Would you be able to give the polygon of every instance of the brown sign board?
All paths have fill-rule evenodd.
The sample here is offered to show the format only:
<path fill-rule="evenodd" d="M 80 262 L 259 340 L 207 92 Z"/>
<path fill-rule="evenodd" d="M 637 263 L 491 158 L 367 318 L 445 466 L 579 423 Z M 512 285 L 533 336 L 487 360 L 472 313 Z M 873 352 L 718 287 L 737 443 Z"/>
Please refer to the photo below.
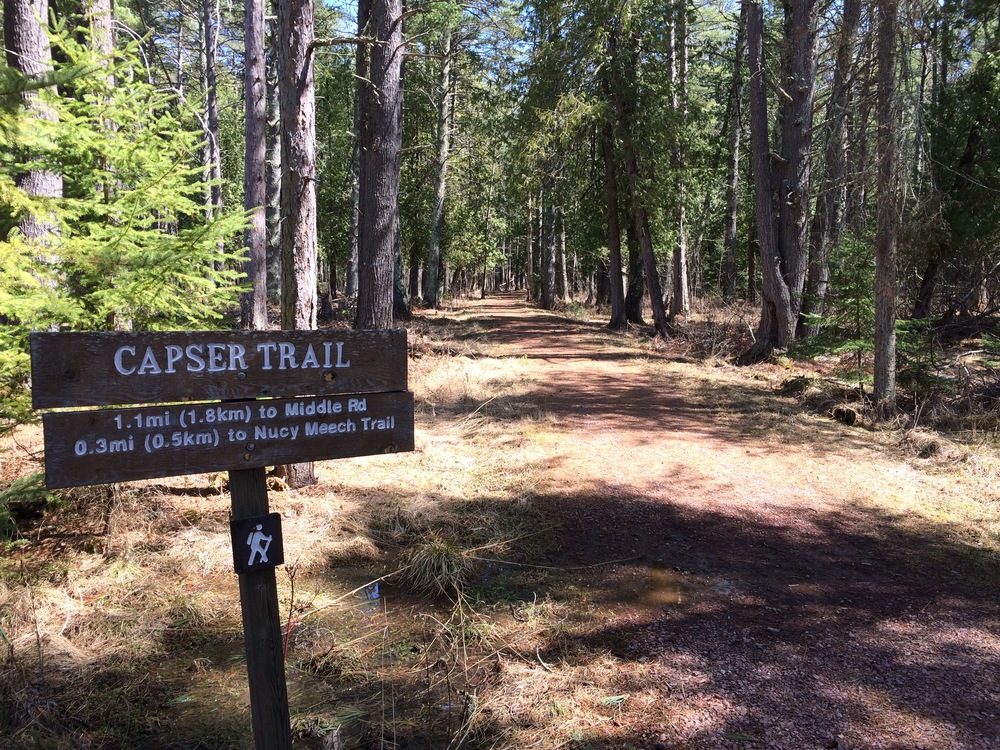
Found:
<path fill-rule="evenodd" d="M 407 388 L 406 331 L 248 331 L 144 333 L 38 333 L 31 336 L 33 400 L 35 408 L 58 409 L 43 414 L 46 482 L 49 489 L 219 471 L 228 471 L 413 450 L 414 400 Z M 137 408 L 120 408 L 121 404 L 146 404 Z M 79 409 L 74 407 L 113 406 L 118 408 Z"/>
<path fill-rule="evenodd" d="M 406 330 L 359 331 L 353 330 L 328 330 L 320 331 L 223 331 L 128 333 L 115 332 L 31 334 L 32 393 L 34 409 L 274 397 L 405 391 L 407 387 Z"/>
<path fill-rule="evenodd" d="M 53 412 L 43 414 L 46 484 L 50 489 L 228 470 L 234 470 L 413 450 L 414 405 L 412 392 L 394 392 L 335 397 L 319 396 L 237 402 L 160 405 L 138 408 Z"/>

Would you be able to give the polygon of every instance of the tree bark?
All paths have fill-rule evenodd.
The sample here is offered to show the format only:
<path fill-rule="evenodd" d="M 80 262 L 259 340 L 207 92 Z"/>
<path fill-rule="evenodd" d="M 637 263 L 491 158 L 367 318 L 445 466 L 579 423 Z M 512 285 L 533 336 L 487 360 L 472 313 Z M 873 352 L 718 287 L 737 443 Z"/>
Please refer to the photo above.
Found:
<path fill-rule="evenodd" d="M 559 246 L 558 250 L 559 260 L 559 283 L 561 299 L 565 303 L 570 303 L 572 298 L 572 290 L 569 278 L 568 270 L 566 246 L 566 229 L 565 212 L 561 206 L 558 211 L 559 233 Z"/>
<path fill-rule="evenodd" d="M 547 200 L 541 215 L 540 257 L 541 265 L 541 292 L 539 304 L 542 309 L 549 310 L 555 309 L 556 293 L 556 251 L 555 220 L 556 208 L 554 204 L 556 177 L 550 170 L 543 179 L 543 193 Z"/>
<path fill-rule="evenodd" d="M 202 9 L 203 18 L 206 108 L 206 143 L 207 173 L 209 180 L 209 204 L 206 208 L 206 213 L 210 219 L 222 210 L 222 190 L 221 157 L 219 134 L 218 101 L 216 63 L 218 44 L 218 8 L 213 4 L 213 0 L 203 0 Z M 220 241 L 218 248 L 221 254 L 223 246 Z"/>
<path fill-rule="evenodd" d="M 440 305 L 440 296 L 439 271 L 444 224 L 448 166 L 450 147 L 451 115 L 451 87 L 452 35 L 451 30 L 447 28 L 442 41 L 442 59 L 439 83 L 438 115 L 436 141 L 437 149 L 434 196 L 432 208 L 430 241 L 425 278 L 424 300 L 428 306 L 436 308 Z"/>
<path fill-rule="evenodd" d="M 642 316 L 642 305 L 645 292 L 644 264 L 635 211 L 631 211 L 628 215 L 629 220 L 626 225 L 626 241 L 628 253 L 627 261 L 628 265 L 627 284 L 625 295 L 625 314 L 628 322 L 637 325 L 644 325 L 645 321 Z"/>
<path fill-rule="evenodd" d="M 370 76 L 370 45 L 365 43 L 356 45 L 355 58 L 356 69 L 355 76 L 352 152 L 350 166 L 351 191 L 350 196 L 351 203 L 348 236 L 348 258 L 345 279 L 345 296 L 350 300 L 356 300 L 358 294 L 359 278 L 359 254 L 361 211 L 360 182 L 362 155 L 362 131 L 367 106 Z M 370 37 L 370 0 L 358 0 L 358 38 Z"/>
<path fill-rule="evenodd" d="M 404 46 L 402 0 L 371 0 L 369 30 L 375 41 L 369 50 L 370 68 L 361 129 L 360 209 L 359 236 L 359 287 L 356 329 L 387 329 L 393 326 L 393 262 L 398 232 L 398 205 L 402 139 L 401 116 L 403 100 L 402 69 Z"/>
<path fill-rule="evenodd" d="M 873 397 L 878 411 L 884 417 L 896 411 L 896 370 L 895 363 L 896 345 L 895 322 L 896 285 L 895 250 L 898 219 L 896 181 L 896 126 L 894 113 L 896 48 L 898 21 L 898 0 L 884 0 L 878 7 L 878 85 L 877 92 L 878 206 L 876 240 L 875 297 L 875 356 Z"/>
<path fill-rule="evenodd" d="M 739 173 L 742 124 L 742 106 L 744 87 L 743 66 L 745 51 L 746 4 L 744 5 L 738 18 L 735 45 L 735 55 L 731 88 L 729 119 L 726 197 L 726 216 L 721 285 L 723 298 L 728 301 L 735 297 L 737 290 L 737 254 L 739 194 Z"/>
<path fill-rule="evenodd" d="M 529 189 L 527 200 L 527 225 L 526 248 L 526 269 L 525 267 L 526 278 L 527 300 L 532 302 L 535 298 L 533 246 L 533 208 L 532 204 L 533 196 Z"/>
<path fill-rule="evenodd" d="M 267 299 L 274 303 L 280 303 L 281 293 L 281 187 L 282 183 L 281 170 L 281 145 L 282 139 L 279 92 L 278 55 L 277 33 L 272 24 L 269 43 L 269 58 L 267 62 L 267 113 L 266 178 L 266 277 Z"/>
<path fill-rule="evenodd" d="M 278 7 L 278 28 L 281 45 L 280 63 L 283 172 L 281 249 L 282 267 L 282 329 L 309 330 L 317 328 L 317 258 L 318 250 L 316 216 L 315 145 L 315 98 L 311 49 L 314 34 L 312 0 L 280 0 Z M 298 464 L 288 467 L 289 486 L 299 487 L 316 482 L 313 464 Z"/>
<path fill-rule="evenodd" d="M 763 45 L 764 32 L 762 3 L 758 0 L 742 0 L 746 10 L 749 68 L 751 145 L 755 192 L 755 211 L 762 272 L 762 310 L 754 345 L 741 357 L 741 361 L 754 361 L 768 356 L 774 348 L 787 346 L 793 334 L 796 319 L 791 313 L 791 294 L 783 277 L 773 214 L 770 155 L 766 94 L 767 86 L 765 75 Z"/>
<path fill-rule="evenodd" d="M 780 112 L 781 158 L 777 163 L 778 217 L 778 243 L 783 276 L 789 289 L 791 306 L 789 313 L 793 318 L 791 330 L 782 332 L 782 348 L 786 347 L 795 336 L 801 306 L 808 260 L 808 227 L 811 173 L 812 115 L 817 63 L 817 0 L 785 0 L 785 48 L 783 58 L 783 89 L 787 95 L 781 98 L 783 105 Z"/>
<path fill-rule="evenodd" d="M 666 339 L 672 335 L 672 328 L 668 320 L 657 268 L 650 230 L 647 210 L 644 204 L 639 203 L 635 210 L 635 220 L 639 235 L 639 242 L 642 254 L 647 287 L 651 303 L 651 309 L 657 334 Z"/>
<path fill-rule="evenodd" d="M 688 252 L 686 210 L 686 191 L 684 173 L 686 158 L 683 140 L 686 130 L 687 106 L 687 0 L 678 0 L 673 9 L 674 18 L 671 31 L 673 41 L 671 58 L 676 61 L 676 74 L 672 94 L 672 107 L 680 124 L 675 137 L 674 152 L 677 180 L 678 241 L 673 253 L 672 292 L 670 310 L 670 321 L 687 312 L 690 307 L 690 290 L 688 272 Z M 666 320 L 662 324 L 657 319 L 656 324 L 663 337 L 668 335 Z M 653 301 L 654 320 L 657 318 L 657 303 Z M 657 278 L 654 283 L 659 286 Z M 649 282 L 647 269 L 647 285 Z"/>
<path fill-rule="evenodd" d="M 249 289 L 241 295 L 241 327 L 253 330 L 267 329 L 267 281 L 266 262 L 267 234 L 265 205 L 267 196 L 265 180 L 266 142 L 266 111 L 267 89 L 265 55 L 264 0 L 245 0 L 244 39 L 244 79 L 245 113 L 244 207 L 249 214 L 249 223 L 244 233 L 245 259 L 243 267 Z"/>
<path fill-rule="evenodd" d="M 46 0 L 4 0 L 4 28 L 7 64 L 28 77 L 39 77 L 52 71 L 52 54 L 47 30 L 48 8 Z M 63 175 L 38 167 L 15 177 L 15 185 L 31 197 L 58 198 L 63 194 Z M 48 216 L 28 215 L 21 218 L 19 225 L 21 233 L 27 239 L 42 244 L 58 230 L 55 224 Z M 25 105 L 29 117 L 53 122 L 58 119 L 56 114 L 50 107 L 43 105 L 37 92 L 29 92 L 24 95 Z M 29 161 L 33 155 L 27 154 Z"/>
<path fill-rule="evenodd" d="M 609 257 L 607 272 L 611 312 L 609 328 L 617 331 L 627 328 L 627 321 L 625 316 L 621 243 L 621 234 L 619 220 L 617 162 L 615 156 L 613 126 L 610 121 L 606 121 L 602 129 L 601 144 L 604 167 L 604 175 L 605 201 L 607 213 Z M 598 305 L 604 296 L 601 291 L 603 285 L 599 284 Z"/>
<path fill-rule="evenodd" d="M 831 248 L 839 244 L 843 223 L 847 168 L 846 155 L 846 126 L 852 81 L 851 70 L 856 37 L 861 15 L 861 0 L 845 0 L 837 44 L 835 65 L 826 115 L 824 155 L 825 159 L 825 170 L 810 228 L 808 276 L 799 325 L 799 336 L 816 336 L 820 331 L 819 321 L 806 317 L 822 315 L 829 278 L 829 258 Z"/>

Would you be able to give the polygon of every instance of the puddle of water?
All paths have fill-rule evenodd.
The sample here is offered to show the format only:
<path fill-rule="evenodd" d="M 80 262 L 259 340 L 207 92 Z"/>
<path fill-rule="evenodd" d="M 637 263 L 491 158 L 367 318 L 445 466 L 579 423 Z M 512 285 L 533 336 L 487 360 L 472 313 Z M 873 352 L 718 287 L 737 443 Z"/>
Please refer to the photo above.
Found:
<path fill-rule="evenodd" d="M 682 579 L 681 575 L 673 571 L 660 568 L 650 568 L 639 572 L 634 576 L 622 582 L 617 588 L 609 593 L 618 602 L 659 608 L 677 606 L 687 603 L 691 599 L 690 588 Z"/>

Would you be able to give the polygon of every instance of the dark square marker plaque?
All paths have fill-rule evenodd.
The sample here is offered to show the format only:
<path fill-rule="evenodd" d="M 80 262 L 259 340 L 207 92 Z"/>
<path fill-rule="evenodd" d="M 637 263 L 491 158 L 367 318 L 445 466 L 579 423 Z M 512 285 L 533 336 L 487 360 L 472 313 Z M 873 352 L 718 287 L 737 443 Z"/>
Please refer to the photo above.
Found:
<path fill-rule="evenodd" d="M 283 554 L 283 544 L 281 532 L 281 517 L 278 512 L 259 516 L 231 521 L 231 532 L 235 571 L 239 574 L 250 573 L 275 567 L 284 563 Z"/>

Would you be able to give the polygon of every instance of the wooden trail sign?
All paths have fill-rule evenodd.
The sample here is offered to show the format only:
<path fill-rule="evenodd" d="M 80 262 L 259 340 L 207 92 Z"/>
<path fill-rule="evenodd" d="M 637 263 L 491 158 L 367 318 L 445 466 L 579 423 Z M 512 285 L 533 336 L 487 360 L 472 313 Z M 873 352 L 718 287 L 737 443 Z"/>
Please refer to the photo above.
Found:
<path fill-rule="evenodd" d="M 407 391 L 405 331 L 245 332 L 111 333 L 38 333 L 31 336 L 33 403 L 36 409 L 145 403 L 144 407 L 51 412 L 43 415 L 47 487 L 58 488 L 413 450 L 413 399 Z M 232 403 L 230 399 L 267 399 Z"/>
<path fill-rule="evenodd" d="M 342 330 L 338 331 L 247 331 L 123 333 L 35 333 L 31 335 L 32 393 L 34 408 L 123 405 L 310 395 L 329 395 L 405 391 L 407 386 L 405 330 L 365 331 Z"/>
<path fill-rule="evenodd" d="M 413 398 L 410 392 L 394 392 L 337 397 L 308 397 L 237 402 L 160 405 L 138 408 L 54 412 L 43 415 L 46 458 L 46 483 L 49 488 L 77 486 L 225 470 L 234 470 L 413 450 Z"/>
<path fill-rule="evenodd" d="M 49 489 L 226 470 L 230 477 L 234 561 L 239 577 L 255 745 L 258 750 L 291 750 L 291 737 L 274 566 L 283 560 L 279 516 L 269 513 L 264 466 L 413 450 L 414 398 L 407 390 L 406 331 L 231 331 L 227 332 L 108 333 L 35 333 L 31 337 L 33 407 L 52 410 L 43 414 L 46 483 Z"/>

